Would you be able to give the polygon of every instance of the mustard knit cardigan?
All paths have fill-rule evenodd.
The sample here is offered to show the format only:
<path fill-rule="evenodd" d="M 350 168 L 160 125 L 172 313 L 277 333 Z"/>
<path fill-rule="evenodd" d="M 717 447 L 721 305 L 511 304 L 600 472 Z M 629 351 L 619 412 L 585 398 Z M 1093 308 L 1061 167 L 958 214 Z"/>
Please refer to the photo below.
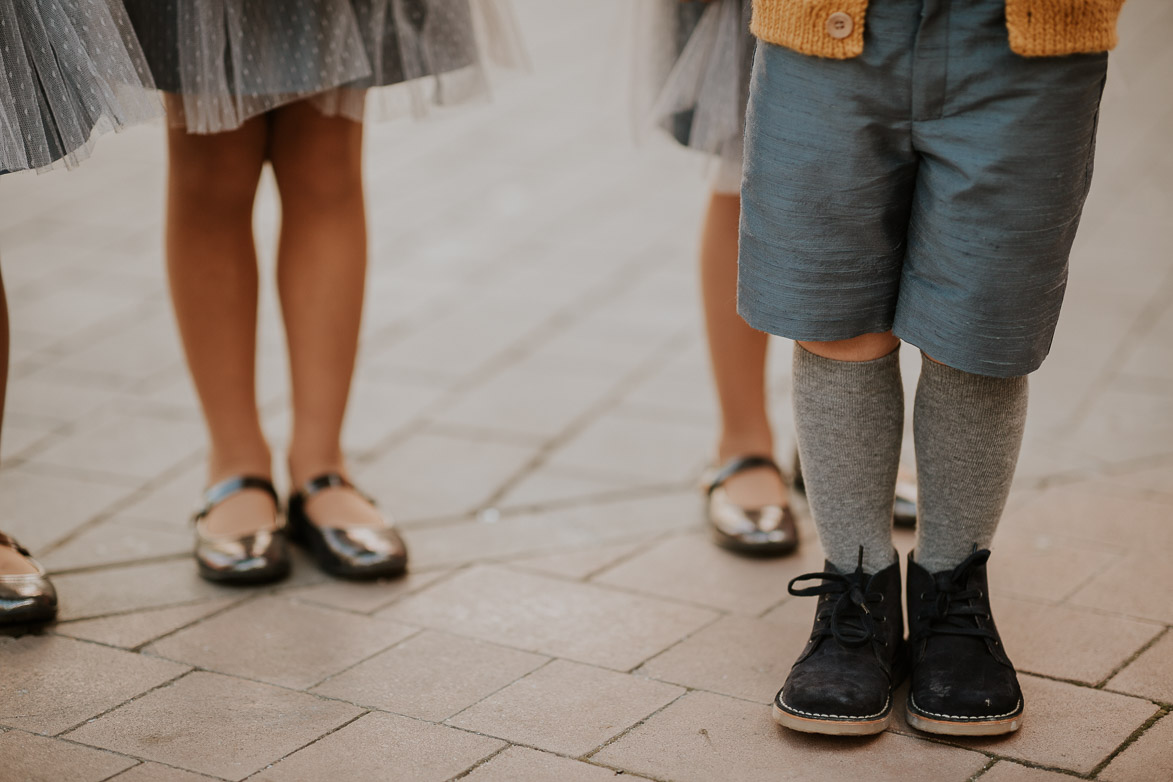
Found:
<path fill-rule="evenodd" d="M 1006 0 L 1006 15 L 1010 47 L 1015 53 L 1030 57 L 1057 56 L 1079 53 L 1108 51 L 1117 44 L 1116 22 L 1124 0 Z M 761 39 L 805 54 L 837 59 L 851 58 L 863 53 L 863 31 L 868 0 L 754 0 L 752 31 Z"/>

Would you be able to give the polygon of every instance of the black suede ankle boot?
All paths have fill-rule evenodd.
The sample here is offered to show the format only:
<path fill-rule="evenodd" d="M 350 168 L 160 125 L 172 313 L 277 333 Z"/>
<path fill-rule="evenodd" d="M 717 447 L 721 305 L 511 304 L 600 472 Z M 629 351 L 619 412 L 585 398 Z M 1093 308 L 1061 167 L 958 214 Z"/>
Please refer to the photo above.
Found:
<path fill-rule="evenodd" d="M 862 556 L 855 572 L 841 575 L 828 561 L 825 572 L 800 576 L 790 581 L 789 592 L 799 596 L 819 596 L 813 630 L 808 644 L 792 668 L 783 688 L 776 697 L 773 712 L 776 723 L 803 732 L 839 735 L 868 735 L 883 731 L 889 724 L 893 692 L 904 676 L 906 659 L 903 637 L 903 619 L 899 562 L 871 576 L 862 571 Z M 822 580 L 818 586 L 795 589 L 795 583 L 808 580 Z"/>
<path fill-rule="evenodd" d="M 996 735 L 1015 731 L 1021 726 L 1024 702 L 1015 670 L 1005 651 L 991 615 L 986 570 L 989 550 L 976 550 L 953 570 L 930 574 L 909 556 L 907 590 L 912 672 L 907 707 L 907 722 L 913 727 L 926 732 L 949 735 Z"/>

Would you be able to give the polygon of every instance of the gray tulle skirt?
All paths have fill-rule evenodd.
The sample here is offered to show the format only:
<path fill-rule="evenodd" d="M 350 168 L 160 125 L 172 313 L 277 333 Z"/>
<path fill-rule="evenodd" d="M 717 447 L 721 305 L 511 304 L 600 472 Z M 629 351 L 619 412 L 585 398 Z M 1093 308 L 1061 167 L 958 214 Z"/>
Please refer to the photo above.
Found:
<path fill-rule="evenodd" d="M 489 64 L 512 66 L 524 64 L 525 54 L 508 0 L 125 0 L 158 87 L 181 98 L 170 106 L 172 122 L 196 133 L 212 133 L 236 128 L 248 119 L 290 102 L 309 99 L 322 113 L 363 119 L 369 91 L 377 87 L 383 113 L 423 113 L 429 105 L 457 103 L 487 93 Z"/>
<path fill-rule="evenodd" d="M 98 134 L 150 119 L 162 112 L 160 103 L 151 89 L 150 73 L 120 0 L 1 0 L 0 5 L 0 173 L 31 169 L 43 169 L 61 163 L 71 167 L 85 157 Z"/>
<path fill-rule="evenodd" d="M 639 134 L 656 127 L 669 131 L 681 144 L 717 156 L 731 166 L 739 167 L 741 162 L 749 81 L 755 42 L 749 30 L 751 0 L 716 0 L 707 3 L 696 0 L 643 0 L 637 5 L 635 74 L 633 81 L 634 113 Z"/>

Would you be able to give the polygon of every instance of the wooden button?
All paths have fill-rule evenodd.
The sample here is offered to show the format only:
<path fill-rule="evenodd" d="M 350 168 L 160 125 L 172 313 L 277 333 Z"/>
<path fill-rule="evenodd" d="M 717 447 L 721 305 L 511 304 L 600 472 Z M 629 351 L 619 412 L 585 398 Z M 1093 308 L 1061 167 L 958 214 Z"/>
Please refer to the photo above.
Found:
<path fill-rule="evenodd" d="M 843 12 L 835 12 L 828 17 L 826 24 L 827 33 L 833 38 L 838 39 L 843 39 L 850 35 L 854 27 L 854 22 L 851 16 Z"/>

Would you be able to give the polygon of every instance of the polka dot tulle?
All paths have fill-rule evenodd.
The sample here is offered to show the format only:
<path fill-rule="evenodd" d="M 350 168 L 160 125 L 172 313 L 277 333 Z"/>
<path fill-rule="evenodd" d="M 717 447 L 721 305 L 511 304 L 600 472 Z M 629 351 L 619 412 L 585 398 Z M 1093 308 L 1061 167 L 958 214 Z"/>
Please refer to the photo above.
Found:
<path fill-rule="evenodd" d="M 744 119 L 755 42 L 749 30 L 751 0 L 684 0 L 640 0 L 632 5 L 636 18 L 634 77 L 632 81 L 635 122 L 640 136 L 653 127 L 668 130 L 683 144 L 740 164 L 743 149 Z"/>
<path fill-rule="evenodd" d="M 120 0 L 1 0 L 0 5 L 0 172 L 47 168 L 58 163 L 74 165 L 87 154 L 95 137 L 102 131 L 114 130 L 158 116 L 162 105 L 150 88 L 152 82 L 143 56 Z"/>
<path fill-rule="evenodd" d="M 212 133 L 237 127 L 247 119 L 292 101 L 309 99 L 324 113 L 362 119 L 370 90 L 381 87 L 379 101 L 384 110 L 402 109 L 421 114 L 429 105 L 454 103 L 487 93 L 487 65 L 517 66 L 524 63 L 524 53 L 508 0 L 125 0 L 159 89 L 179 96 L 170 120 L 192 132 Z"/>

